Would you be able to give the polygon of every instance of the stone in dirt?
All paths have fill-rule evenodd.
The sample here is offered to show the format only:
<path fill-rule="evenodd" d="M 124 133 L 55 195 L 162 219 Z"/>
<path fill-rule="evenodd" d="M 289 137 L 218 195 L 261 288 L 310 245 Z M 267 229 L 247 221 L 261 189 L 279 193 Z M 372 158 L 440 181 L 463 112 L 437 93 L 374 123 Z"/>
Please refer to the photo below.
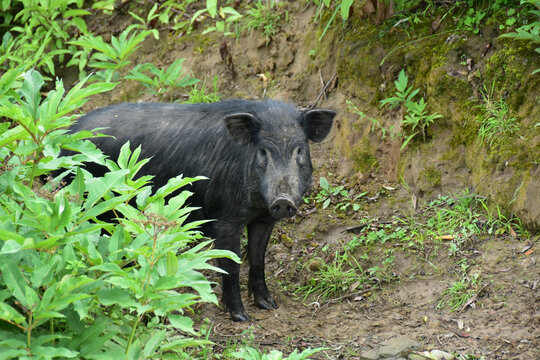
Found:
<path fill-rule="evenodd" d="M 392 359 L 397 359 L 401 356 L 407 356 L 410 352 L 419 348 L 421 344 L 413 339 L 406 337 L 402 336 L 387 340 L 383 342 L 378 346 L 371 350 L 367 351 L 362 354 L 360 358 L 363 360 Z"/>

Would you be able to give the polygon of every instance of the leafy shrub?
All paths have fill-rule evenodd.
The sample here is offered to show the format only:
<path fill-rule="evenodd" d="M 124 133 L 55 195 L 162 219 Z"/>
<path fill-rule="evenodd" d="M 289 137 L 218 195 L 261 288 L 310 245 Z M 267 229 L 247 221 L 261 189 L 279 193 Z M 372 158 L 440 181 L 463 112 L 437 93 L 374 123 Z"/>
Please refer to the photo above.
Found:
<path fill-rule="evenodd" d="M 182 64 L 185 58 L 182 58 L 177 60 L 166 69 L 160 69 L 151 63 L 140 64 L 134 67 L 125 78 L 137 81 L 146 87 L 147 91 L 153 95 L 158 96 L 163 99 L 164 95 L 178 88 L 192 86 L 200 80 L 186 75 L 182 68 Z"/>
<path fill-rule="evenodd" d="M 412 90 L 412 87 L 408 87 L 408 78 L 405 74 L 404 70 L 401 70 L 396 81 L 395 80 L 396 91 L 395 96 L 384 99 L 380 101 L 380 107 L 390 105 L 390 108 L 403 105 L 405 109 L 405 114 L 401 123 L 404 130 L 410 133 L 407 135 L 403 134 L 404 139 L 401 149 L 403 150 L 409 142 L 411 140 L 419 133 L 416 129 L 418 128 L 425 142 L 426 139 L 426 131 L 429 126 L 433 124 L 434 120 L 442 116 L 436 113 L 432 114 L 428 114 L 425 109 L 426 103 L 422 97 L 417 103 L 412 99 L 418 94 L 419 89 Z"/>
<path fill-rule="evenodd" d="M 202 236 L 195 228 L 202 222 L 186 223 L 186 219 L 192 209 L 184 205 L 190 193 L 185 190 L 174 196 L 173 192 L 198 179 L 176 177 L 152 194 L 148 176 L 135 179 L 136 173 L 147 160 L 139 161 L 140 148 L 131 152 L 127 143 L 122 149 L 117 163 L 107 160 L 86 138 L 93 135 L 92 131 L 66 135 L 66 129 L 77 116 L 75 112 L 92 95 L 112 89 L 115 84 L 97 83 L 85 86 L 88 76 L 66 93 L 60 80 L 43 100 L 39 92 L 44 83 L 42 76 L 35 70 L 23 73 L 20 67 L 6 72 L 0 80 L 0 137 L 0 272 L 0 358 L 106 358 L 119 357 L 133 359 L 182 352 L 185 347 L 209 343 L 188 336 L 197 335 L 192 322 L 185 314 L 197 302 L 218 302 L 209 282 L 199 271 L 204 269 L 222 271 L 207 263 L 211 258 L 226 257 L 239 261 L 235 255 L 226 251 L 209 249 L 210 241 L 204 241 L 190 248 L 190 244 Z M 42 187 L 36 184 L 35 177 L 64 166 L 75 166 L 88 159 L 105 165 L 111 170 L 102 177 L 95 177 L 77 166 L 70 184 L 65 186 L 51 179 Z M 99 215 L 112 210 L 123 217 L 119 224 L 98 219 Z M 82 152 L 67 156 L 58 156 L 61 147 Z"/>
<path fill-rule="evenodd" d="M 204 34 L 215 31 L 220 32 L 225 36 L 233 36 L 236 34 L 231 31 L 231 26 L 237 23 L 242 17 L 242 15 L 232 7 L 228 6 L 224 7 L 218 7 L 217 0 L 206 0 L 206 7 L 197 11 L 192 17 L 191 21 L 191 25 L 201 17 L 206 14 L 207 14 L 213 19 L 219 16 L 219 18 L 215 23 L 215 25 L 206 27 L 202 34 Z"/>
<path fill-rule="evenodd" d="M 87 10 L 81 9 L 83 0 L 18 0 L 8 1 L 13 9 L 21 6 L 23 10 L 9 16 L 4 15 L 4 19 L 11 22 L 9 29 L 3 36 L 0 52 L 0 64 L 6 63 L 8 69 L 23 63 L 46 71 L 50 74 L 55 75 L 55 61 L 63 63 L 66 55 L 71 54 L 75 50 L 67 45 L 68 40 L 76 34 L 84 34 L 88 32 L 83 16 L 90 14 Z M 1 6 L 7 10 L 6 1 Z"/>
<path fill-rule="evenodd" d="M 88 34 L 68 43 L 79 46 L 81 49 L 74 54 L 68 65 L 73 65 L 78 64 L 80 77 L 86 76 L 85 67 L 87 66 L 98 69 L 104 69 L 95 73 L 95 79 L 108 82 L 120 80 L 119 71 L 131 63 L 128 59 L 140 46 L 147 36 L 151 34 L 157 34 L 157 30 L 145 30 L 138 32 L 135 25 L 130 25 L 117 37 L 111 36 L 110 44 L 101 37 Z"/>
<path fill-rule="evenodd" d="M 247 10 L 244 17 L 245 21 L 244 28 L 250 31 L 255 30 L 261 31 L 265 36 L 268 41 L 275 35 L 279 27 L 279 23 L 281 20 L 281 14 L 275 8 L 274 2 L 270 1 L 265 5 L 260 0 Z"/>
<path fill-rule="evenodd" d="M 536 21 L 534 21 L 529 24 L 525 24 L 518 28 L 513 32 L 501 35 L 501 37 L 507 37 L 522 40 L 526 40 L 532 42 L 538 46 L 540 43 L 540 0 L 522 0 L 521 4 L 530 4 L 536 7 L 536 9 L 531 9 L 529 12 L 531 15 L 536 17 Z M 540 72 L 540 68 L 533 70 L 533 74 Z M 536 48 L 535 47 L 535 51 L 540 54 L 540 46 Z"/>

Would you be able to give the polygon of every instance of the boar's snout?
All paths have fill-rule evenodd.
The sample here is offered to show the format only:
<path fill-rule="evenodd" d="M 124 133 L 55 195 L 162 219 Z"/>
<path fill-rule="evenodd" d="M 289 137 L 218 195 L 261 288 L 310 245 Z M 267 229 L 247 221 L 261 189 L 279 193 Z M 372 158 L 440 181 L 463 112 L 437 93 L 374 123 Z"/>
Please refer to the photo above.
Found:
<path fill-rule="evenodd" d="M 270 213 L 274 219 L 278 220 L 282 218 L 288 217 L 292 217 L 297 213 L 297 208 L 293 201 L 289 196 L 285 195 L 280 195 L 275 198 L 273 202 L 270 204 L 269 209 Z"/>

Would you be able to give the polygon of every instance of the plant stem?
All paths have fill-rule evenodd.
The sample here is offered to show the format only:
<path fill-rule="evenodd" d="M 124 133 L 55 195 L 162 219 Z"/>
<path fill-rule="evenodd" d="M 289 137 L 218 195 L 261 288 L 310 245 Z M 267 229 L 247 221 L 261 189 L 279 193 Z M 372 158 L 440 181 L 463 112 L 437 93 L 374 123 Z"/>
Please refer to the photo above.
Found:
<path fill-rule="evenodd" d="M 126 355 L 128 354 L 133 341 L 134 335 L 137 327 L 140 322 L 142 315 L 141 315 L 137 317 L 133 324 L 129 340 L 128 341 L 126 348 Z"/>

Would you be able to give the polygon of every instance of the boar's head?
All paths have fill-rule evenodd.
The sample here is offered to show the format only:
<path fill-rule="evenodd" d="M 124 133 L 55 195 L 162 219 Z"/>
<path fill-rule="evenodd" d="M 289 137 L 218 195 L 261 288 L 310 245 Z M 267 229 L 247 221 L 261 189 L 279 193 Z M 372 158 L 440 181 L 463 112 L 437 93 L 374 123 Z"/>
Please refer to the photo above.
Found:
<path fill-rule="evenodd" d="M 294 216 L 302 201 L 302 197 L 311 186 L 312 167 L 308 140 L 320 142 L 327 136 L 331 129 L 336 112 L 329 109 L 316 109 L 300 111 L 288 104 L 276 102 L 265 102 L 263 106 L 250 113 L 239 113 L 228 115 L 225 119 L 227 130 L 234 141 L 241 146 L 246 146 L 247 156 L 247 183 L 251 194 L 259 197 L 270 214 L 275 220 Z"/>

